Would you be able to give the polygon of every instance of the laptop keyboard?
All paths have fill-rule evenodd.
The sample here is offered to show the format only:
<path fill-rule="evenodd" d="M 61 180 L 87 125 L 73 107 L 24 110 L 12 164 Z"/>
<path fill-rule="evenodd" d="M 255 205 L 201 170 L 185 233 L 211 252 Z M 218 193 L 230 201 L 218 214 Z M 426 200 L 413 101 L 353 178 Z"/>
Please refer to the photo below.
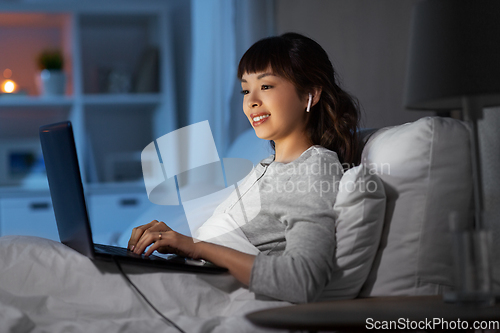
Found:
<path fill-rule="evenodd" d="M 147 260 L 166 260 L 180 264 L 185 264 L 195 266 L 214 266 L 213 264 L 206 261 L 202 259 L 196 259 L 180 257 L 176 255 L 172 254 L 164 255 L 153 255 L 147 256 L 143 255 L 139 255 L 125 248 L 108 245 L 98 244 L 94 244 L 94 249 L 96 253 L 97 253 L 115 256 L 141 258 Z"/>
<path fill-rule="evenodd" d="M 117 256 L 134 257 L 140 257 L 147 258 L 143 255 L 139 255 L 134 253 L 130 251 L 125 248 L 112 246 L 108 245 L 98 244 L 94 244 L 94 249 L 96 253 L 106 254 L 111 255 Z M 157 257 L 153 255 L 152 255 L 151 257 Z"/>

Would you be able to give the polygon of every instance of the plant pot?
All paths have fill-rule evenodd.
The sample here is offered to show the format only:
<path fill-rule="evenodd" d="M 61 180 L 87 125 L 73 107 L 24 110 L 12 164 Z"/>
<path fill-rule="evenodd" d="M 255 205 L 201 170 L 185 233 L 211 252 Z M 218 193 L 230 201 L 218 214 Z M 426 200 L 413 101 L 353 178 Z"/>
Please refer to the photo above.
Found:
<path fill-rule="evenodd" d="M 64 71 L 60 70 L 51 70 L 43 69 L 37 77 L 37 81 L 40 93 L 40 95 L 45 96 L 57 96 L 65 94 L 66 82 L 66 75 Z"/>

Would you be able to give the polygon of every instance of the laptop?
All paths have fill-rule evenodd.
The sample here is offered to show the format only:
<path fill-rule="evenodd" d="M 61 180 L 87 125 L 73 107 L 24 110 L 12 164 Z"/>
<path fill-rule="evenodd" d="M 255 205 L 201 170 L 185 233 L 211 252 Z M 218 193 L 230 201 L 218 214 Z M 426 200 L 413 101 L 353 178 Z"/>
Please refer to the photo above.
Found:
<path fill-rule="evenodd" d="M 125 263 L 153 266 L 170 270 L 216 274 L 226 272 L 228 270 L 206 261 L 172 255 L 167 257 L 138 255 L 124 248 L 93 243 L 91 228 L 86 205 L 73 132 L 71 122 L 66 121 L 40 127 L 39 131 L 43 155 L 59 236 L 62 243 L 93 260 L 119 261 Z"/>

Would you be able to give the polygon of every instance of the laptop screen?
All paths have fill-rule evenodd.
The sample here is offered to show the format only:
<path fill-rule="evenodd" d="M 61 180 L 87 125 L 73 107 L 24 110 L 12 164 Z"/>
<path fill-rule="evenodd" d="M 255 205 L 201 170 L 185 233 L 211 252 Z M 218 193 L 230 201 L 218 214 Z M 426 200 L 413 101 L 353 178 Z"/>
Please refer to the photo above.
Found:
<path fill-rule="evenodd" d="M 67 121 L 40 127 L 39 131 L 43 155 L 59 236 L 62 243 L 87 256 L 94 260 L 94 253 L 90 225 L 88 218 L 81 177 L 71 122 Z"/>

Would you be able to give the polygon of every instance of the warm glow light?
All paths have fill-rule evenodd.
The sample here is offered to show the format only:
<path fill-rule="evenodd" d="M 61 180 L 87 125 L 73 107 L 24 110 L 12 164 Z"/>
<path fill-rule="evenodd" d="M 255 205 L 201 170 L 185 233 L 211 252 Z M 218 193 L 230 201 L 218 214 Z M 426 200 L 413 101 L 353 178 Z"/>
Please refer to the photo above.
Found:
<path fill-rule="evenodd" d="M 6 68 L 3 72 L 3 76 L 7 79 L 9 79 L 12 75 L 12 70 L 11 70 L 8 68 Z"/>
<path fill-rule="evenodd" d="M 2 92 L 7 93 L 12 93 L 15 91 L 16 87 L 16 85 L 14 81 L 10 80 L 7 80 L 3 82 L 2 87 Z"/>

